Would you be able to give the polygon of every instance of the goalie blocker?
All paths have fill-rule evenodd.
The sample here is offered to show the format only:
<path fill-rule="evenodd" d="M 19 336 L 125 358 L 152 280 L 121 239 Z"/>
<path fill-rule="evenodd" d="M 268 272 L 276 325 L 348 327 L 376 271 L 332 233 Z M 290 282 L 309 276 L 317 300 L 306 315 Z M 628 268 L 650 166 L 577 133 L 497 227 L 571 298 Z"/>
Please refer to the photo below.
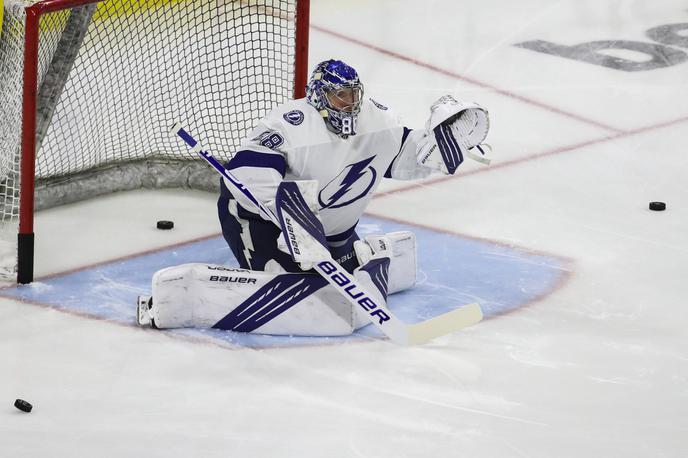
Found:
<path fill-rule="evenodd" d="M 164 329 L 188 327 L 221 329 L 261 334 L 312 336 L 343 336 L 371 323 L 360 308 L 355 307 L 319 275 L 311 273 L 273 273 L 202 264 L 185 264 L 160 270 L 152 277 L 152 299 L 144 296 L 139 298 L 138 323 Z M 385 304 L 387 295 L 413 287 L 416 277 L 415 235 L 407 230 L 366 237 L 366 242 L 358 241 L 354 247 L 361 266 L 354 271 L 354 278 L 377 296 L 375 300 Z"/>

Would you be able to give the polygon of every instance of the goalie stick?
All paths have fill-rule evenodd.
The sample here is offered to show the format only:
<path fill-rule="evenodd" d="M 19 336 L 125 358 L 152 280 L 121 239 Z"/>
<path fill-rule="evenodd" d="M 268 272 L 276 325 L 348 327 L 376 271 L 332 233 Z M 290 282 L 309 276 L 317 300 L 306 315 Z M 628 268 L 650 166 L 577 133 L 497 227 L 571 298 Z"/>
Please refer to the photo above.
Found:
<path fill-rule="evenodd" d="M 288 240 L 290 250 L 295 254 L 294 245 L 298 245 L 298 239 L 305 240 L 309 245 L 318 247 L 307 261 L 312 261 L 314 270 L 319 274 L 356 308 L 363 310 L 370 321 L 395 343 L 403 345 L 416 345 L 474 324 L 482 320 L 483 316 L 479 303 L 472 303 L 454 310 L 419 323 L 411 324 L 404 323 L 391 312 L 384 302 L 377 300 L 355 277 L 340 266 L 332 257 L 323 244 L 324 240 L 312 240 L 314 231 L 304 227 L 318 222 L 304 219 L 294 207 L 298 207 L 301 202 L 290 200 L 294 204 L 280 209 L 279 216 L 255 197 L 251 191 L 208 152 L 203 150 L 199 142 L 183 128 L 180 123 L 176 123 L 169 131 L 180 138 L 206 161 L 238 192 L 242 194 L 255 205 L 261 215 L 282 229 L 286 227 L 297 228 L 294 241 Z M 286 187 L 281 186 L 278 192 L 287 197 Z M 293 195 L 295 186 L 288 189 Z"/>

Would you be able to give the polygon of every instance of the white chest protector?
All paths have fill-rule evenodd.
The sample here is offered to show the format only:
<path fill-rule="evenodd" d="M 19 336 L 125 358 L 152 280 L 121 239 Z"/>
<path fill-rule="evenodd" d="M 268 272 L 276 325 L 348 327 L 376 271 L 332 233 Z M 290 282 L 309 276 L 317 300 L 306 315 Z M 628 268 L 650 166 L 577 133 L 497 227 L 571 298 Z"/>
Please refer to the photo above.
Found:
<path fill-rule="evenodd" d="M 277 187 L 282 180 L 314 180 L 318 182 L 316 196 L 319 214 L 327 236 L 335 236 L 346 232 L 356 224 L 385 174 L 400 179 L 418 178 L 426 176 L 429 172 L 415 163 L 416 137 L 401 125 L 396 117 L 385 107 L 370 100 L 363 101 L 357 124 L 357 134 L 344 139 L 328 130 L 322 116 L 304 99 L 298 99 L 281 105 L 264 118 L 242 144 L 238 153 L 246 157 L 232 172 L 251 189 L 258 198 L 270 205 L 274 200 Z M 239 203 L 250 211 L 250 203 L 244 202 L 238 197 Z"/>

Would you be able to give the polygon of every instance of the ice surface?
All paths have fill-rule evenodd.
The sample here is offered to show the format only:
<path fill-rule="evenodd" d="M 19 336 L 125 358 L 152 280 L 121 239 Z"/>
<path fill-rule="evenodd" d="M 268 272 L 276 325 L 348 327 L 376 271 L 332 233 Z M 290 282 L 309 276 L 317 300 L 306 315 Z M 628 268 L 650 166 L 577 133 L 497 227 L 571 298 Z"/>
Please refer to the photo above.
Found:
<path fill-rule="evenodd" d="M 368 217 L 420 225 L 432 231 L 561 261 L 566 273 L 561 282 L 525 306 L 419 348 L 403 348 L 375 338 L 319 346 L 254 349 L 224 345 L 191 335 L 173 336 L 113 321 L 64 312 L 51 305 L 0 299 L 0 438 L 0 456 L 54 456 L 447 457 L 688 457 L 688 310 L 688 210 L 688 134 L 688 62 L 654 70 L 626 72 L 519 48 L 513 44 L 538 39 L 568 46 L 598 40 L 651 41 L 645 31 L 666 24 L 688 23 L 684 2 L 590 1 L 459 2 L 361 1 L 340 2 L 313 1 L 310 63 L 339 56 L 359 69 L 369 95 L 394 109 L 411 127 L 423 125 L 432 101 L 447 92 L 485 105 L 492 117 L 493 166 L 466 163 L 452 179 L 431 179 L 422 184 L 388 183 L 372 202 Z M 36 220 L 38 292 L 44 294 L 65 273 L 117 259 L 133 260 L 168 246 L 217 235 L 213 196 L 185 191 L 141 191 L 41 212 Z M 509 291 L 494 279 L 511 258 L 493 251 L 495 271 L 480 266 L 497 295 Z M 469 261 L 439 244 L 445 271 L 466 269 Z M 162 233 L 153 226 L 158 219 L 174 219 L 176 230 Z M 17 397 L 35 405 L 28 415 L 11 406 Z M 647 203 L 658 199 L 667 202 L 666 212 L 650 212 Z"/>
<path fill-rule="evenodd" d="M 373 233 L 379 234 L 400 230 L 414 230 L 420 250 L 418 257 L 418 281 L 414 288 L 391 296 L 387 304 L 402 321 L 416 323 L 475 302 L 479 302 L 486 318 L 497 316 L 525 306 L 559 287 L 566 279 L 570 271 L 566 260 L 495 244 L 489 241 L 472 239 L 382 219 L 365 217 L 359 224 L 358 232 L 361 237 Z M 25 302 L 47 306 L 83 316 L 130 325 L 135 325 L 135 308 L 131 305 L 138 295 L 151 293 L 151 278 L 156 271 L 174 265 L 197 262 L 239 267 L 221 235 L 118 260 L 47 278 L 35 283 L 0 289 L 0 296 L 16 297 Z M 322 338 L 279 336 L 261 336 L 215 330 L 170 331 L 169 333 L 210 340 L 216 343 L 253 348 L 266 348 L 331 344 L 382 338 L 382 334 L 372 325 L 356 332 L 354 336 L 341 338 Z M 454 262 L 455 257 L 463 260 L 459 265 Z"/>

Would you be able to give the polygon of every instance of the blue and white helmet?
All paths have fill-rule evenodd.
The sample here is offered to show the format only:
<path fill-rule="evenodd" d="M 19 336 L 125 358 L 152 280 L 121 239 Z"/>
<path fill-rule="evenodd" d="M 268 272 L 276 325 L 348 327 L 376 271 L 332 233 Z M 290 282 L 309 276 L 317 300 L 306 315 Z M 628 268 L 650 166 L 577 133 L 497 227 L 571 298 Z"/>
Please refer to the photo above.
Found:
<path fill-rule="evenodd" d="M 329 60 L 320 63 L 316 66 L 306 87 L 308 103 L 320 112 L 330 130 L 344 138 L 356 134 L 356 124 L 364 91 L 356 70 L 339 60 Z"/>

